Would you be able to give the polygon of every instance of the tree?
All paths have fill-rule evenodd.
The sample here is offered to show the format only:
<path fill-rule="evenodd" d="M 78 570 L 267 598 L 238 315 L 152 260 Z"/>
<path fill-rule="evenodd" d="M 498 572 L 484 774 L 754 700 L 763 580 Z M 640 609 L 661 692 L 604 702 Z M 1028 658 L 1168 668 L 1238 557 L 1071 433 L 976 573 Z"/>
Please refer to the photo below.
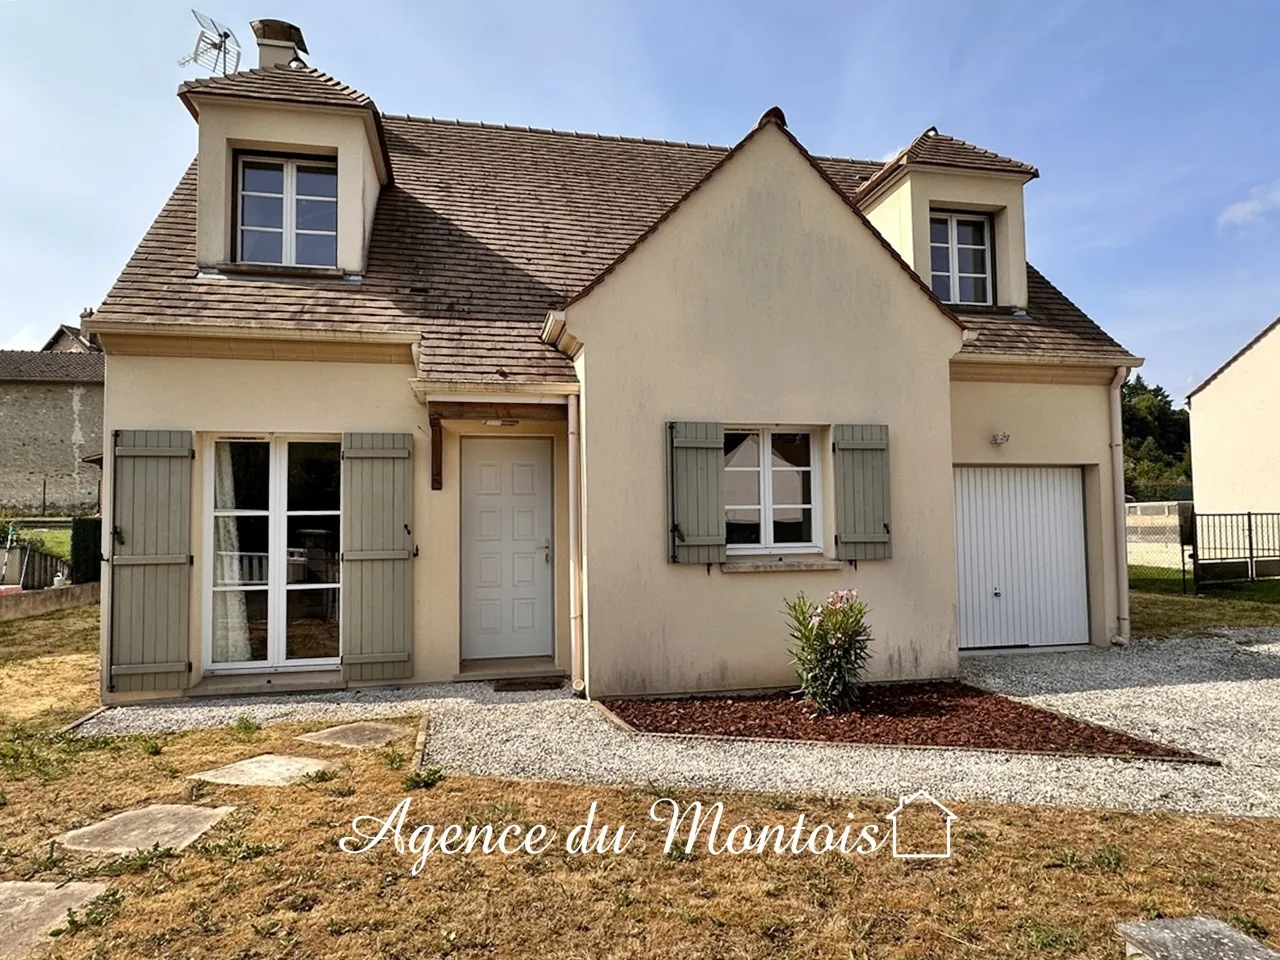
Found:
<path fill-rule="evenodd" d="M 1175 407 L 1167 391 L 1158 385 L 1148 385 L 1138 373 L 1122 386 L 1122 421 L 1124 436 L 1126 493 L 1137 500 L 1186 499 L 1189 495 L 1188 487 L 1191 481 L 1189 412 Z"/>

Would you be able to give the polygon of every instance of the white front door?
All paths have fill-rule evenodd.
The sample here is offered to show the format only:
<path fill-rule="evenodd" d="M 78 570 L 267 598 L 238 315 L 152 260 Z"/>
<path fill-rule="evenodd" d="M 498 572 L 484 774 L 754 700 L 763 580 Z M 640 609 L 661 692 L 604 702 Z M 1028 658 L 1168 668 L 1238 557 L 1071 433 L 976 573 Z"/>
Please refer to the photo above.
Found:
<path fill-rule="evenodd" d="M 462 438 L 461 525 L 461 659 L 553 656 L 552 584 L 553 580 L 552 440 L 541 438 L 474 438 Z"/>
<path fill-rule="evenodd" d="M 1074 467 L 961 467 L 955 469 L 955 490 L 959 648 L 979 648 L 1083 644 L 1089 641 L 1088 598 L 1082 470 Z"/>

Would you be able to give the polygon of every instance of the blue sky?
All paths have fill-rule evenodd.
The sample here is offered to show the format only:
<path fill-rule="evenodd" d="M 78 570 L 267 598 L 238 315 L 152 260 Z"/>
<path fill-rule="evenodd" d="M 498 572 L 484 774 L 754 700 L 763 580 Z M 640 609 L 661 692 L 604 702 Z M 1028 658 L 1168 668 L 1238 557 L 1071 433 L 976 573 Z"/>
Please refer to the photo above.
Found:
<path fill-rule="evenodd" d="M 1280 312 L 1280 59 L 1274 55 L 1280 3 L 1236 2 L 974 0 L 798 3 L 561 0 L 457 2 L 199 0 L 203 10 L 235 28 L 254 66 L 250 18 L 286 18 L 302 26 L 316 66 L 371 94 L 384 111 L 730 144 L 741 138 L 768 105 L 782 105 L 792 130 L 812 152 L 880 159 L 929 126 L 1037 165 L 1043 175 L 1026 188 L 1028 257 L 1098 322 L 1147 362 L 1144 374 L 1180 397 Z M 173 93 L 196 70 L 177 66 L 197 29 L 184 2 L 0 0 L 0 347 L 30 347 L 101 299 L 195 151 L 196 127 Z"/>

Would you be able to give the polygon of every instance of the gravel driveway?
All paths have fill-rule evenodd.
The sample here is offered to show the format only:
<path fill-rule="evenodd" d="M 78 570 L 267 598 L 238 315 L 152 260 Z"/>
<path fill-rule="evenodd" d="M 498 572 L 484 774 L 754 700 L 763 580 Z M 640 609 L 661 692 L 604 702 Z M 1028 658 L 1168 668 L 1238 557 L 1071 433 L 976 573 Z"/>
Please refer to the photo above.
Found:
<path fill-rule="evenodd" d="M 1224 632 L 1212 637 L 1137 642 L 1127 648 L 964 658 L 963 679 L 1010 696 L 1218 759 L 1222 767 L 1160 762 L 1011 755 L 972 751 L 671 739 L 626 733 L 565 691 L 495 694 L 487 684 L 453 684 L 116 708 L 100 714 L 80 728 L 86 734 L 154 732 L 224 725 L 244 714 L 260 722 L 348 720 L 423 714 L 430 716 L 429 762 L 478 775 L 792 793 L 896 795 L 920 788 L 945 798 L 1280 816 L 1280 630 Z"/>

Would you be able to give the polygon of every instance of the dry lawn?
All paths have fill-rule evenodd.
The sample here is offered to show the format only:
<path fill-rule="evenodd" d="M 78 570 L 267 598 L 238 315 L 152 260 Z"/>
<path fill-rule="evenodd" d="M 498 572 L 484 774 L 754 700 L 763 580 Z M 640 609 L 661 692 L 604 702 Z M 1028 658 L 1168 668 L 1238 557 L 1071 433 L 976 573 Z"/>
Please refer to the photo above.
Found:
<path fill-rule="evenodd" d="M 98 690 L 99 607 L 95 605 L 61 611 L 25 620 L 0 622 L 0 726 L 16 723 L 41 729 L 65 724 L 97 705 Z"/>
<path fill-rule="evenodd" d="M 570 957 L 1116 958 L 1121 951 L 1112 926 L 1123 919 L 1201 913 L 1224 917 L 1277 945 L 1280 935 L 1280 822 L 961 803 L 952 859 L 911 863 L 887 856 L 663 856 L 660 829 L 647 815 L 662 787 L 624 789 L 451 777 L 429 789 L 405 789 L 415 724 L 399 720 L 405 737 L 391 748 L 359 754 L 294 741 L 305 726 L 230 729 L 151 738 L 76 741 L 9 728 L 0 734 L 0 880 L 107 877 L 110 893 L 73 917 L 48 954 L 68 958 L 275 958 Z M 385 815 L 406 795 L 413 796 L 412 823 L 545 823 L 565 834 L 597 800 L 600 821 L 639 829 L 631 849 L 621 856 L 570 856 L 555 846 L 545 854 L 432 856 L 419 876 L 409 874 L 414 857 L 384 846 L 359 857 L 336 847 L 357 814 Z M 174 801 L 237 805 L 239 810 L 186 852 L 95 859 L 54 849 L 47 838 L 139 804 Z M 842 827 L 850 812 L 863 824 L 889 811 L 887 801 L 677 793 L 679 799 L 725 800 L 728 822 L 792 824 L 797 816 Z M 286 788 L 247 788 L 195 783 L 184 774 L 269 751 L 334 758 L 340 765 L 337 777 Z M 31 696 L 57 699 L 34 681 Z"/>

